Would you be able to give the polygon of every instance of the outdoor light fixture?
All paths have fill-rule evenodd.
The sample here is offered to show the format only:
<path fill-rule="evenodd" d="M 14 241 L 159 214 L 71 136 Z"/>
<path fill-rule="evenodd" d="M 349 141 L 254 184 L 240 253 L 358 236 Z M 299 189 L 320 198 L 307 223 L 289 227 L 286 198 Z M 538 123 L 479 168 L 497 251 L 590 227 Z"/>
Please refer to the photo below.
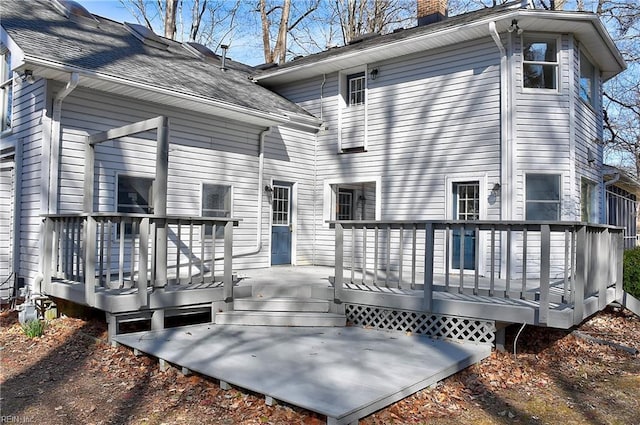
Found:
<path fill-rule="evenodd" d="M 517 34 L 520 35 L 523 33 L 523 29 L 519 27 L 518 22 L 516 19 L 513 19 L 510 26 L 507 29 L 509 33 L 516 31 Z"/>
<path fill-rule="evenodd" d="M 491 190 L 491 194 L 496 197 L 497 197 L 500 191 L 501 187 L 500 183 L 495 183 L 492 189 Z"/>
<path fill-rule="evenodd" d="M 591 165 L 596 161 L 596 157 L 594 153 L 593 153 L 591 149 L 588 149 L 587 152 L 587 162 Z"/>
<path fill-rule="evenodd" d="M 269 194 L 273 192 L 273 188 L 271 186 L 267 185 L 266 185 L 264 189 L 266 193 L 267 192 Z"/>
<path fill-rule="evenodd" d="M 33 75 L 33 71 L 31 70 L 25 70 L 21 77 L 21 78 L 23 82 L 27 82 L 28 84 L 32 84 L 35 82 L 35 78 Z"/>
<path fill-rule="evenodd" d="M 374 68 L 370 70 L 369 73 L 371 79 L 374 80 L 377 78 L 379 72 L 378 68 Z"/>

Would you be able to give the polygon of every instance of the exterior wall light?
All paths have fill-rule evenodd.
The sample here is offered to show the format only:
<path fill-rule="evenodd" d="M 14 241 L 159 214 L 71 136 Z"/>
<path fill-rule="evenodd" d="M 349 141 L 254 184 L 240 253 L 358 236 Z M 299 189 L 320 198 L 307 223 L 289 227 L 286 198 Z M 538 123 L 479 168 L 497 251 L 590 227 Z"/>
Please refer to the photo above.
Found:
<path fill-rule="evenodd" d="M 27 82 L 28 84 L 32 84 L 35 82 L 35 78 L 33 75 L 33 71 L 31 70 L 25 70 L 21 77 L 22 82 Z"/>
<path fill-rule="evenodd" d="M 377 77 L 379 72 L 378 68 L 374 68 L 369 71 L 369 75 L 372 80 L 375 80 Z"/>
<path fill-rule="evenodd" d="M 492 189 L 491 190 L 491 196 L 492 194 L 495 198 L 496 197 L 499 195 L 501 187 L 500 183 L 495 183 Z"/>
<path fill-rule="evenodd" d="M 515 31 L 518 35 L 521 35 L 523 33 L 523 29 L 519 27 L 518 22 L 516 19 L 513 19 L 510 26 L 507 29 L 509 33 L 511 33 Z"/>

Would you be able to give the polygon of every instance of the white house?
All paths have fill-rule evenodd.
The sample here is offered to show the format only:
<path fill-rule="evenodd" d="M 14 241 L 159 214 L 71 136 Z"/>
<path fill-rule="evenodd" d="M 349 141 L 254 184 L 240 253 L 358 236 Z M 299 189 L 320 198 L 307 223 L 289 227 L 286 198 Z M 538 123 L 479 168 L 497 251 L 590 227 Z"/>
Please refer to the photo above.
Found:
<path fill-rule="evenodd" d="M 566 317 L 546 317 L 551 302 L 561 315 L 563 305 L 596 296 L 598 309 L 607 304 L 609 286 L 620 290 L 618 230 L 604 226 L 605 204 L 602 156 L 602 83 L 625 69 L 625 62 L 595 14 L 528 9 L 521 1 L 448 18 L 444 2 L 420 2 L 420 26 L 371 37 L 277 66 L 250 68 L 193 43 L 183 44 L 162 38 L 136 24 L 122 24 L 90 14 L 71 0 L 32 1 L 3 1 L 1 7 L 2 99 L 0 277 L 51 295 L 88 304 L 114 314 L 215 302 L 234 308 L 233 272 L 285 264 L 336 266 L 336 311 L 341 311 L 343 266 L 351 270 L 351 283 L 376 284 L 380 275 L 386 286 L 424 288 L 424 297 L 402 308 L 442 314 L 446 309 L 434 286 L 452 289 L 451 275 L 461 283 L 454 290 L 479 295 L 486 278 L 489 295 L 526 298 L 530 278 L 539 279 L 542 289 L 531 292 L 545 313 L 526 313 L 530 323 L 567 327 L 595 310 L 587 306 Z M 155 290 L 201 278 L 201 283 L 215 283 L 223 269 L 224 293 L 209 292 L 187 297 Z M 510 322 L 517 314 L 502 316 L 492 309 L 468 310 L 464 304 L 456 314 Z M 548 291 L 555 279 L 564 285 L 557 301 Z"/>

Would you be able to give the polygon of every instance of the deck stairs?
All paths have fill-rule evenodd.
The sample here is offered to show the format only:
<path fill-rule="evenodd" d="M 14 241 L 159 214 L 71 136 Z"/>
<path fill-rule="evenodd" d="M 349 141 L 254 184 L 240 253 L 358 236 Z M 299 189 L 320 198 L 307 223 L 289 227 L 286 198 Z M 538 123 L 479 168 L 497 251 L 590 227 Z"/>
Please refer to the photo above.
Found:
<path fill-rule="evenodd" d="M 330 287 L 315 285 L 268 284 L 252 286 L 251 297 L 235 298 L 233 311 L 219 311 L 215 313 L 214 323 L 232 325 L 271 326 L 319 327 L 340 327 L 346 325 L 346 316 L 339 312 L 332 301 L 332 291 Z"/>

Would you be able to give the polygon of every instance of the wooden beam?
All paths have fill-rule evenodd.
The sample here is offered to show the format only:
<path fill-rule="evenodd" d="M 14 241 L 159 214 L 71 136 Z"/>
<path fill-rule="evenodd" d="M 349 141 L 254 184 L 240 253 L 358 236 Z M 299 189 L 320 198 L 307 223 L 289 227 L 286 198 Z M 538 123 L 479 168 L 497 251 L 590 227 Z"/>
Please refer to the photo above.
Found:
<path fill-rule="evenodd" d="M 541 226 L 541 250 L 540 285 L 539 317 L 539 324 L 546 325 L 548 322 L 549 306 L 549 302 L 550 258 L 550 227 L 547 223 Z"/>
<path fill-rule="evenodd" d="M 90 215 L 85 218 L 84 237 L 84 271 L 85 301 L 87 305 L 92 307 L 95 306 L 95 288 L 96 280 L 95 276 L 96 264 L 96 240 L 97 224 L 95 218 Z"/>
<path fill-rule="evenodd" d="M 155 249 L 155 287 L 164 287 L 167 283 L 167 234 L 167 220 L 166 222 L 167 204 L 168 169 L 169 147 L 169 126 L 167 117 L 159 117 L 157 120 L 159 124 L 157 132 L 156 161 L 156 171 L 155 180 L 153 186 L 153 203 L 156 228 Z"/>
<path fill-rule="evenodd" d="M 233 222 L 230 221 L 225 224 L 224 233 L 224 264 L 223 290 L 225 305 L 225 311 L 233 311 L 234 307 L 233 303 L 234 299 L 233 294 L 233 272 L 232 268 L 233 260 Z M 215 233 L 212 233 L 212 237 L 215 237 Z M 214 255 L 213 262 L 215 262 L 215 252 Z"/>
<path fill-rule="evenodd" d="M 88 213 L 93 213 L 94 184 L 95 164 L 95 147 L 88 142 L 85 145 L 84 181 L 83 186 L 84 191 L 83 196 L 83 212 Z"/>
<path fill-rule="evenodd" d="M 334 302 L 341 303 L 343 283 L 343 256 L 344 242 L 343 227 L 341 223 L 335 223 L 335 262 L 334 266 L 335 268 L 334 291 Z"/>
<path fill-rule="evenodd" d="M 107 141 L 136 134 L 143 132 L 157 129 L 163 125 L 163 121 L 167 117 L 158 117 L 143 121 L 138 122 L 113 129 L 94 134 L 88 137 L 89 144 L 93 145 Z"/>
<path fill-rule="evenodd" d="M 423 311 L 428 312 L 432 312 L 433 288 L 434 262 L 434 227 L 432 223 L 427 223 L 425 226 L 425 263 L 424 267 L 425 271 L 424 273 L 423 304 Z M 446 258 L 445 261 L 449 261 Z"/>
<path fill-rule="evenodd" d="M 576 325 L 582 322 L 584 311 L 584 297 L 587 273 L 588 261 L 587 257 L 588 251 L 586 246 L 587 234 L 586 226 L 582 225 L 577 229 L 576 242 L 576 268 L 574 284 L 574 293 L 573 298 L 574 306 L 574 324 Z"/>

